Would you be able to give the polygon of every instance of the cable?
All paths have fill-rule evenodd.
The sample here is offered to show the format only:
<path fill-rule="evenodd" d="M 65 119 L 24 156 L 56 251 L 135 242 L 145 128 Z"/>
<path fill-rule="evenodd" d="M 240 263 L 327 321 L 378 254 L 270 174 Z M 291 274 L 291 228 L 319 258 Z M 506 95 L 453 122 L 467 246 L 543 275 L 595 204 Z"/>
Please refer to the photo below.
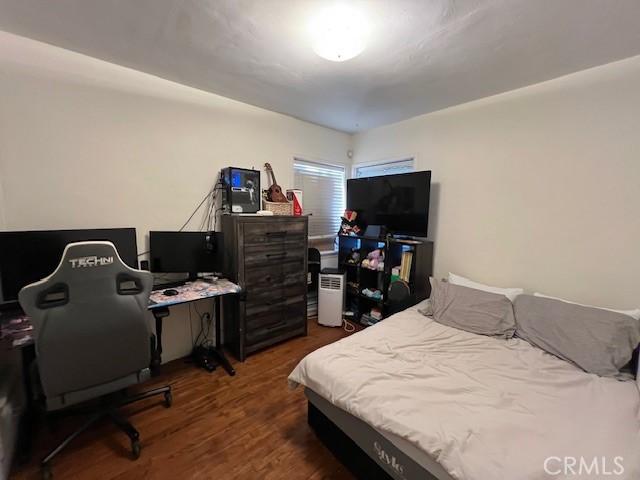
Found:
<path fill-rule="evenodd" d="M 216 228 L 218 215 L 217 214 L 218 212 L 223 210 L 223 207 L 217 208 L 214 214 L 214 221 L 213 230 L 214 232 Z"/>
<path fill-rule="evenodd" d="M 224 188 L 221 181 L 219 179 L 209 192 L 207 198 L 206 197 L 207 204 L 205 207 L 205 213 L 200 224 L 199 230 L 202 231 L 206 229 L 206 231 L 212 231 L 212 227 L 211 225 L 213 220 L 215 226 L 215 219 L 211 218 L 214 216 L 214 210 L 217 203 L 217 197 L 218 191 Z M 204 199 L 203 201 L 200 206 L 204 203 Z"/>
<path fill-rule="evenodd" d="M 200 321 L 200 330 L 198 334 L 198 335 L 193 343 L 193 348 L 200 345 L 200 337 L 202 336 L 203 332 L 202 316 L 201 318 L 199 315 Z M 191 302 L 189 305 L 189 312 L 191 315 Z"/>
<path fill-rule="evenodd" d="M 193 346 L 197 346 L 201 345 L 207 347 L 213 344 L 209 337 L 211 329 L 211 322 L 212 316 L 208 311 L 202 314 L 198 311 L 197 306 L 193 302 L 193 307 L 196 313 L 200 319 L 200 331 Z M 204 317 L 209 314 L 209 320 L 211 320 L 204 325 Z M 202 342 L 200 342 L 201 335 L 203 338 Z M 190 305 L 191 308 L 191 302 Z"/>
<path fill-rule="evenodd" d="M 353 324 L 349 321 L 345 319 L 343 319 L 343 327 L 344 331 L 348 333 L 352 333 L 355 332 L 356 328 L 354 324 Z"/>
<path fill-rule="evenodd" d="M 213 193 L 208 214 L 207 225 L 207 231 L 215 231 L 217 223 L 217 213 L 223 209 L 221 208 L 217 208 L 217 192 L 223 188 L 222 184 L 215 188 L 214 194 Z M 213 220 L 213 226 L 211 225 Z"/>
<path fill-rule="evenodd" d="M 212 206 L 215 203 L 217 194 L 218 184 L 216 184 L 212 189 L 209 196 L 205 210 L 205 214 L 202 219 L 200 226 L 200 231 L 205 230 L 210 222 L 210 218 L 211 214 Z"/>
<path fill-rule="evenodd" d="M 205 202 L 205 201 L 209 200 L 207 207 L 207 215 L 204 217 L 199 230 L 202 231 L 205 225 L 209 226 L 208 231 L 211 231 L 210 225 L 211 223 L 210 219 L 217 197 L 217 191 L 222 189 L 223 187 L 220 177 L 211 189 L 210 189 L 202 200 L 191 214 L 187 220 L 178 231 L 182 232 Z M 151 252 L 148 250 L 137 254 L 138 258 Z M 214 221 L 214 230 L 215 228 L 215 219 Z M 218 209 L 217 211 L 222 209 Z"/>
<path fill-rule="evenodd" d="M 188 225 L 191 220 L 206 201 L 211 198 L 212 195 L 214 195 L 218 188 L 218 185 L 220 185 L 220 180 L 219 178 L 211 189 L 210 189 L 202 200 L 191 214 L 187 220 L 179 230 L 180 232 L 184 230 L 184 228 Z"/>
<path fill-rule="evenodd" d="M 189 319 L 190 333 L 190 337 L 192 340 L 192 352 L 195 347 L 195 344 L 193 336 L 192 314 L 191 309 L 191 303 L 188 304 Z"/>
<path fill-rule="evenodd" d="M 193 217 L 197 212 L 205 201 L 210 197 L 211 191 L 209 191 L 203 199 L 189 217 L 179 230 L 180 232 L 184 230 L 185 226 L 186 227 Z"/>

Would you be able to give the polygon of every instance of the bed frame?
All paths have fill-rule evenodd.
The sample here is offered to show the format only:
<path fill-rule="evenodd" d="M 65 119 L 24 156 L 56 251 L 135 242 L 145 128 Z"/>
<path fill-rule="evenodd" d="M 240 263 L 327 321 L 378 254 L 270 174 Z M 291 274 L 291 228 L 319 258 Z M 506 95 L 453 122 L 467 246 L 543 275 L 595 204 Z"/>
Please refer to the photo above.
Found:
<path fill-rule="evenodd" d="M 317 436 L 339 461 L 349 469 L 358 479 L 377 480 L 410 480 L 414 479 L 435 480 L 453 480 L 439 464 L 435 463 L 429 468 L 417 462 L 370 425 L 335 406 L 309 388 L 304 388 L 308 401 L 308 423 Z M 630 366 L 636 374 L 636 382 L 640 391 L 640 346 L 634 353 Z"/>
<path fill-rule="evenodd" d="M 352 440 L 330 420 L 310 401 L 308 401 L 308 423 L 322 442 L 340 462 L 344 465 L 358 478 L 374 480 L 393 480 L 393 477 L 388 474 L 372 459 Z"/>
<path fill-rule="evenodd" d="M 359 479 L 376 480 L 410 480 L 414 479 L 435 480 L 451 480 L 450 476 L 436 462 L 431 468 L 433 472 L 417 462 L 367 423 L 338 408 L 307 387 L 305 391 L 308 401 L 308 423 L 325 446 Z"/>

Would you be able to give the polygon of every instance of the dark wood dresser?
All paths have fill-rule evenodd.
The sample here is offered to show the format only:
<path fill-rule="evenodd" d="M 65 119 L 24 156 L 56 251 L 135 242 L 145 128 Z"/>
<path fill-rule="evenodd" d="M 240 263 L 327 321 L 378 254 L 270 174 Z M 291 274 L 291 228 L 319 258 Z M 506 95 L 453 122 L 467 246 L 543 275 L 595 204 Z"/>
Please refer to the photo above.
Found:
<path fill-rule="evenodd" d="M 224 308 L 237 308 L 233 315 L 224 315 L 224 343 L 239 360 L 243 361 L 248 354 L 295 336 L 307 335 L 307 247 L 308 217 L 280 216 L 254 216 L 222 215 L 222 230 L 224 237 L 224 261 L 225 275 L 244 289 L 240 302 L 226 302 Z"/>

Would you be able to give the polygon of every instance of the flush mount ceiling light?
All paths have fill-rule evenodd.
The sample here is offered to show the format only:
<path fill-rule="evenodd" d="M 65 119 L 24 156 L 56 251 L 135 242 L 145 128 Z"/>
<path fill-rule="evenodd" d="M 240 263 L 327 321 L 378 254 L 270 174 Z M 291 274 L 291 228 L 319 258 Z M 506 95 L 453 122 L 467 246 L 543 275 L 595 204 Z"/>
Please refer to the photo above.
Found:
<path fill-rule="evenodd" d="M 357 56 L 365 49 L 368 30 L 365 19 L 359 12 L 346 5 L 338 4 L 322 10 L 310 23 L 310 28 L 313 50 L 320 56 L 331 61 L 340 62 L 348 60 Z"/>

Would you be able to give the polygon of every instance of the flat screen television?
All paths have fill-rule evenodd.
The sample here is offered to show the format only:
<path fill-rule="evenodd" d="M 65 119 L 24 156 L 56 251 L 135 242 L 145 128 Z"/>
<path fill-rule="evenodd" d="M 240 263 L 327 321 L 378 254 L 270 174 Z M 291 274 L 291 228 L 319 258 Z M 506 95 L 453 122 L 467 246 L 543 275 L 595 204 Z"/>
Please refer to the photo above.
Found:
<path fill-rule="evenodd" d="M 431 171 L 418 172 L 352 179 L 347 181 L 347 209 L 357 211 L 357 223 L 367 226 L 372 225 L 384 225 L 389 233 L 403 235 L 426 237 L 428 232 L 429 203 L 430 195 Z"/>
<path fill-rule="evenodd" d="M 51 274 L 57 267 L 67 244 L 80 241 L 101 240 L 111 241 L 115 246 L 123 262 L 134 268 L 138 268 L 136 233 L 135 228 L 114 228 L 108 229 L 31 231 L 20 231 L 0 232 L 0 302 L 16 302 L 21 287 L 42 279 Z"/>

